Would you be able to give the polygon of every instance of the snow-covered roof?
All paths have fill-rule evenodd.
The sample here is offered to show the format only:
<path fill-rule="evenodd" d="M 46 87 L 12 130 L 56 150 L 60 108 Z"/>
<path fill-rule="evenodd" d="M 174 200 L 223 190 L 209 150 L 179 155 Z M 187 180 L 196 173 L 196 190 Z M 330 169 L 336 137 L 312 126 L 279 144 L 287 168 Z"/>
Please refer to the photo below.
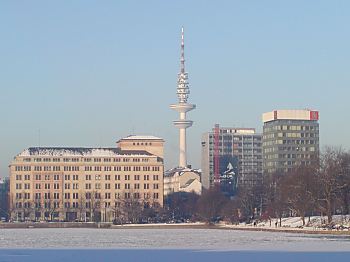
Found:
<path fill-rule="evenodd" d="M 141 150 L 127 150 L 123 151 L 118 148 L 93 148 L 71 147 L 32 147 L 25 150 L 21 153 L 16 156 L 22 157 L 39 156 L 54 156 L 58 157 L 71 156 L 77 156 L 100 157 L 106 157 L 123 156 L 127 155 L 148 156 L 152 155 L 149 152 Z"/>
<path fill-rule="evenodd" d="M 164 139 L 154 136 L 145 136 L 135 135 L 132 135 L 128 136 L 124 138 L 120 139 L 123 140 L 162 140 Z"/>
<path fill-rule="evenodd" d="M 166 171 L 165 172 L 164 176 L 169 177 L 176 175 L 174 174 L 179 174 L 177 175 L 182 176 L 184 173 L 189 172 L 193 172 L 198 174 L 199 175 L 202 173 L 198 171 L 198 169 L 185 168 L 181 167 L 177 167 Z"/>

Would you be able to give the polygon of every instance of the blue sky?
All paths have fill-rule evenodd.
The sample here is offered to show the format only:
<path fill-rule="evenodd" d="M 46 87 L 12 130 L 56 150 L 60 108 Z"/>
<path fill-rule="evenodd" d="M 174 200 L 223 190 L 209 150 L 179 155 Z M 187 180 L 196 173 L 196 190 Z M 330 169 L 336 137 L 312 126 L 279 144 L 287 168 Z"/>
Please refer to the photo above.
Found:
<path fill-rule="evenodd" d="M 350 69 L 350 1 L 151 1 L 0 1 L 0 176 L 7 176 L 7 167 L 13 156 L 30 146 L 38 146 L 40 129 L 40 146 L 113 146 L 116 140 L 130 134 L 150 134 L 162 137 L 166 140 L 166 166 L 171 167 L 178 162 L 178 132 L 172 124 L 178 114 L 168 108 L 169 104 L 176 102 L 176 82 L 179 66 L 181 25 L 185 26 L 186 63 L 191 91 L 190 102 L 197 104 L 197 109 L 188 114 L 188 118 L 196 122 L 188 132 L 188 160 L 195 167 L 200 167 L 200 139 L 202 133 L 210 130 L 216 122 L 224 126 L 256 127 L 258 131 L 262 130 L 261 113 L 276 109 L 299 108 L 311 108 L 320 110 L 320 132 L 322 145 L 335 145 L 350 149 L 349 97 Z"/>

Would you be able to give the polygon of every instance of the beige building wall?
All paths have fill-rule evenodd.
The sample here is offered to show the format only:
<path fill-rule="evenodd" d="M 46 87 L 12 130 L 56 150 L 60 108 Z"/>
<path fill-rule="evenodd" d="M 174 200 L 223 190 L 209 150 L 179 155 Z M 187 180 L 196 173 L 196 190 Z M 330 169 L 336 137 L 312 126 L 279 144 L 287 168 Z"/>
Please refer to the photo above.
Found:
<path fill-rule="evenodd" d="M 163 176 L 164 170 L 163 159 L 144 150 L 144 152 L 130 151 L 124 152 L 125 148 L 118 149 L 114 148 L 97 149 L 75 148 L 30 148 L 15 157 L 10 166 L 10 209 L 13 220 L 43 220 L 47 218 L 57 220 L 72 220 L 87 221 L 96 220 L 97 215 L 101 221 L 112 221 L 121 211 L 121 206 L 129 202 L 136 201 L 143 205 L 156 206 L 163 206 Z"/>
<path fill-rule="evenodd" d="M 150 153 L 159 157 L 164 158 L 164 140 L 160 138 L 152 136 L 130 136 L 117 141 L 117 147 L 122 149 L 123 150 L 144 150 Z"/>

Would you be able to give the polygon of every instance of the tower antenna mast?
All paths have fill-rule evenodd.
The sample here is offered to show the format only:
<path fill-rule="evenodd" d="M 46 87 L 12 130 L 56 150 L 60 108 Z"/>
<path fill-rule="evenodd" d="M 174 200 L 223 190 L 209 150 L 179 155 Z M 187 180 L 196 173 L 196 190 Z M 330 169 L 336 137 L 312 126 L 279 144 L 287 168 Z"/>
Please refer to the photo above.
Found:
<path fill-rule="evenodd" d="M 180 71 L 178 75 L 177 87 L 177 91 L 178 103 L 170 105 L 170 108 L 176 110 L 179 114 L 179 120 L 173 121 L 174 125 L 179 129 L 179 167 L 186 168 L 187 166 L 187 159 L 186 136 L 186 129 L 192 126 L 193 121 L 186 119 L 186 113 L 196 108 L 196 106 L 187 102 L 190 93 L 188 79 L 188 75 L 185 70 L 184 43 L 184 29 L 182 26 L 181 33 L 181 48 L 180 67 Z"/>

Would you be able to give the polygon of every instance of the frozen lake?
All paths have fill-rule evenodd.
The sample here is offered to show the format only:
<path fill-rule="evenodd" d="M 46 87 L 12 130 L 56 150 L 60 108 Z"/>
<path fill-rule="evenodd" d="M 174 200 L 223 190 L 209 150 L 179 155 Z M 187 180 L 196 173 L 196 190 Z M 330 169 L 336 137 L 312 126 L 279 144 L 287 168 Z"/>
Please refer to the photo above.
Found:
<path fill-rule="evenodd" d="M 226 260 L 236 257 L 249 261 L 253 261 L 258 258 L 264 261 L 279 261 L 281 254 L 287 262 L 289 255 L 293 262 L 299 256 L 298 261 L 325 261 L 328 256 L 335 260 L 347 260 L 350 256 L 350 236 L 313 235 L 289 233 L 259 232 L 210 229 L 0 229 L 0 261 L 40 261 L 41 257 L 45 261 L 58 261 L 74 259 L 74 261 L 116 261 L 116 257 L 123 258 L 127 261 L 141 260 L 146 261 L 175 261 L 192 260 L 211 261 L 215 258 L 220 258 Z M 97 260 L 93 257 L 104 257 Z"/>

